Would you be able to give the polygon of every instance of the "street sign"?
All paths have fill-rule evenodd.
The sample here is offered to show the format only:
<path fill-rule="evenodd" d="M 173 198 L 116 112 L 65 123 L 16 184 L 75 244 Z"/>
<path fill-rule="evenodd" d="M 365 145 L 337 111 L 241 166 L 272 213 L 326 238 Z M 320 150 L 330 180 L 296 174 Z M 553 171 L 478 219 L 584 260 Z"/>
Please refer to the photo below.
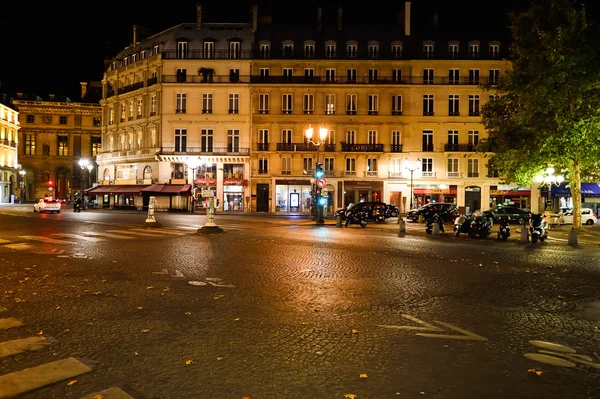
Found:
<path fill-rule="evenodd" d="M 324 178 L 320 178 L 317 180 L 317 184 L 320 188 L 324 188 L 325 187 L 327 183 L 326 184 L 326 179 Z"/>
<path fill-rule="evenodd" d="M 207 197 L 213 197 L 214 195 L 214 190 L 209 190 L 203 189 L 202 192 L 202 197 L 206 198 Z"/>

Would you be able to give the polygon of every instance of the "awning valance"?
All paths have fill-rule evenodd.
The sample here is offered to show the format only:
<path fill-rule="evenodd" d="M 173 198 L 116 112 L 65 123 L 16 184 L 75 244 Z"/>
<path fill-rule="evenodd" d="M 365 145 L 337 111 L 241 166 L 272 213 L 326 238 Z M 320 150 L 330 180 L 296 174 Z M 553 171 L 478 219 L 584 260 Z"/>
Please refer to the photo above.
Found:
<path fill-rule="evenodd" d="M 600 198 L 600 186 L 595 183 L 582 183 L 581 186 L 582 198 Z M 571 192 L 570 187 L 567 186 L 565 182 L 559 186 L 552 185 L 551 192 L 552 196 L 563 197 L 571 197 Z"/>
<path fill-rule="evenodd" d="M 99 185 L 84 191 L 85 194 L 90 195 L 102 195 L 106 194 L 115 195 L 141 195 L 142 190 L 150 186 L 148 185 Z"/>
<path fill-rule="evenodd" d="M 143 193 L 157 195 L 185 195 L 191 193 L 191 185 L 187 184 L 158 184 L 156 185 L 152 185 L 143 189 Z"/>

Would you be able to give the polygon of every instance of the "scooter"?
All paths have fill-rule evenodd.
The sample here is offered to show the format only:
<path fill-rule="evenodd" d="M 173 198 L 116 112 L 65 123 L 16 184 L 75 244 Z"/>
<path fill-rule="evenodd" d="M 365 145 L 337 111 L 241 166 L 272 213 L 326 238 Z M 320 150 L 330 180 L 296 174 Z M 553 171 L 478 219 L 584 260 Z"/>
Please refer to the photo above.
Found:
<path fill-rule="evenodd" d="M 471 223 L 470 230 L 469 234 L 470 238 L 477 238 L 478 236 L 483 239 L 487 238 L 491 234 L 491 230 L 492 224 L 488 218 L 480 215 L 475 217 L 474 218 Z"/>
<path fill-rule="evenodd" d="M 548 237 L 548 224 L 545 219 L 545 215 L 533 214 L 529 222 L 530 226 L 531 242 L 535 244 L 538 240 L 542 242 Z"/>
<path fill-rule="evenodd" d="M 506 241 L 510 235 L 510 229 L 511 231 L 510 222 L 510 217 L 508 216 L 505 218 L 501 218 L 498 234 L 498 239 L 504 241 Z"/>
<path fill-rule="evenodd" d="M 469 234 L 471 227 L 472 217 L 467 215 L 460 215 L 455 219 L 454 224 L 454 236 L 457 237 L 462 233 Z"/>
<path fill-rule="evenodd" d="M 351 224 L 358 224 L 363 228 L 367 226 L 367 221 L 368 217 L 367 212 L 363 211 L 348 210 L 346 213 L 345 226 L 346 227 Z"/>
<path fill-rule="evenodd" d="M 440 213 L 434 213 L 427 218 L 425 222 L 426 226 L 426 233 L 428 234 L 432 234 L 434 223 L 438 223 L 440 233 L 444 233 L 444 227 L 443 218 Z"/>
<path fill-rule="evenodd" d="M 80 203 L 76 202 L 74 205 L 74 212 L 81 212 L 82 208 Z"/>

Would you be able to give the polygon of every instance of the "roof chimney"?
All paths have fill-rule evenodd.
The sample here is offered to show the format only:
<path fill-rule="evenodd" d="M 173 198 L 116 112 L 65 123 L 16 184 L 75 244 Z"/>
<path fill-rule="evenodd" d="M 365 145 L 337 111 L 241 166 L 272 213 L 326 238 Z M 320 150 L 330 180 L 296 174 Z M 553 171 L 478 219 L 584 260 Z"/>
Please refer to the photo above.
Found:
<path fill-rule="evenodd" d="M 341 4 L 339 5 L 338 6 L 337 20 L 338 30 L 342 31 L 342 17 L 343 13 L 342 12 L 342 8 Z"/>
<path fill-rule="evenodd" d="M 50 101 L 54 101 L 55 99 L 55 94 L 49 94 L 49 99 Z"/>
<path fill-rule="evenodd" d="M 81 99 L 83 100 L 87 92 L 87 87 L 88 83 L 86 82 L 80 82 L 81 88 Z"/>
<path fill-rule="evenodd" d="M 322 7 L 318 7 L 317 14 L 317 24 L 319 32 L 321 29 L 322 31 Z"/>
<path fill-rule="evenodd" d="M 133 25 L 133 40 L 132 44 L 136 44 L 138 40 L 137 39 L 137 27 L 138 29 L 137 25 Z"/>
<path fill-rule="evenodd" d="M 405 34 L 406 36 L 410 36 L 410 29 L 411 11 L 410 13 L 411 7 L 411 2 L 409 1 L 405 1 L 404 22 Z"/>
<path fill-rule="evenodd" d="M 252 32 L 256 32 L 257 31 L 258 19 L 258 6 L 255 4 L 251 6 L 251 26 Z"/>
<path fill-rule="evenodd" d="M 197 12 L 196 29 L 201 29 L 202 21 L 202 6 L 199 4 L 196 5 Z"/>

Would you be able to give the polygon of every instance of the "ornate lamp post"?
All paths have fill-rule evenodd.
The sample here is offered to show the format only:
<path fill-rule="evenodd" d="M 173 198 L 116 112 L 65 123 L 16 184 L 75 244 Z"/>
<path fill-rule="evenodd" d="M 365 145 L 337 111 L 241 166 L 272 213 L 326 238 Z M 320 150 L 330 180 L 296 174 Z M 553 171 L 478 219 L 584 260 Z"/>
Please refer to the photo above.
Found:
<path fill-rule="evenodd" d="M 223 229 L 218 226 L 214 221 L 215 207 L 215 202 L 214 193 L 209 189 L 208 172 L 208 168 L 212 164 L 206 164 L 205 177 L 205 188 L 203 191 L 203 197 L 207 197 L 207 218 L 204 226 L 198 230 L 199 233 L 206 234 L 216 234 L 223 233 Z"/>
<path fill-rule="evenodd" d="M 420 158 L 415 161 L 409 161 L 406 157 L 403 163 L 404 169 L 409 171 L 410 173 L 410 185 L 411 189 L 410 196 L 410 209 L 413 209 L 413 175 L 414 171 L 420 169 Z"/>
<path fill-rule="evenodd" d="M 317 147 L 316 166 L 312 181 L 312 192 L 313 206 L 316 211 L 316 224 L 324 224 L 324 212 L 323 210 L 326 200 L 321 194 L 321 188 L 318 184 L 318 179 L 323 177 L 322 165 L 319 161 L 319 150 L 321 145 L 324 144 L 328 134 L 328 129 L 323 126 L 319 127 L 319 142 L 313 142 L 314 128 L 310 125 L 305 131 L 305 136 L 308 142 L 316 146 Z"/>
<path fill-rule="evenodd" d="M 20 203 L 24 203 L 25 201 L 26 196 L 25 193 L 25 179 L 26 171 L 20 168 L 19 172 L 18 172 L 21 177 L 20 184 Z"/>
<path fill-rule="evenodd" d="M 188 158 L 186 162 L 186 164 L 192 171 L 192 190 L 191 213 L 194 214 L 195 212 L 195 202 L 196 198 L 195 187 L 196 169 L 200 166 L 200 159 L 197 157 L 193 158 Z"/>
<path fill-rule="evenodd" d="M 552 167 L 548 167 L 543 173 L 535 176 L 535 181 L 541 186 L 547 186 L 548 190 L 546 194 L 546 198 L 544 206 L 544 211 L 546 210 L 546 206 L 548 202 L 550 194 L 550 190 L 553 184 L 559 186 L 565 179 L 563 175 L 555 175 L 555 169 Z"/>

